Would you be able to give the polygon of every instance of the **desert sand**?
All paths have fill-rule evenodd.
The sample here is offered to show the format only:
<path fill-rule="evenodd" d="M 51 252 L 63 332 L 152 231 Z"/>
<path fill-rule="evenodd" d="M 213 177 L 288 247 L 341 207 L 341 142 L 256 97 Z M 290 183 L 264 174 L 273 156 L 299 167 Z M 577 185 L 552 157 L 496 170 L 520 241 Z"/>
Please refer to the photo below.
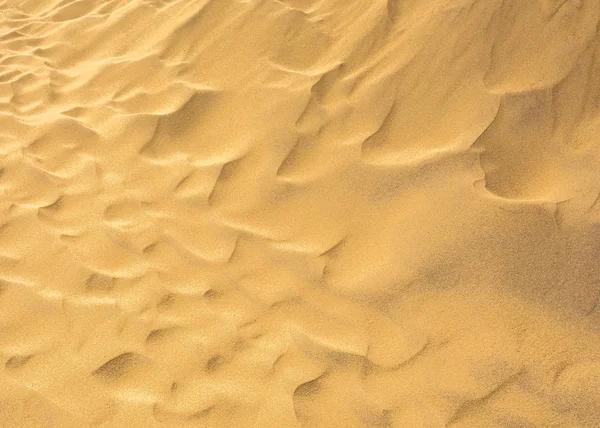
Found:
<path fill-rule="evenodd" d="M 0 0 L 0 427 L 12 427 L 403 428 L 600 428 L 600 1 L 583 0 Z"/>

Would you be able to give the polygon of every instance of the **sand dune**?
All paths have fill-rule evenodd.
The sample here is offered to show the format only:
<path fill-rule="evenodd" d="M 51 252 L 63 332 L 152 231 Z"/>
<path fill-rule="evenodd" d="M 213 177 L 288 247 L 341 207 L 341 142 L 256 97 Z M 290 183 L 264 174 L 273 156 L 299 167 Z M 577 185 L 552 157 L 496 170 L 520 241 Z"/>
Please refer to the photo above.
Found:
<path fill-rule="evenodd" d="M 190 427 L 433 428 L 600 427 L 600 173 L 600 1 L 587 0 L 0 0 L 0 357 L 0 427 Z"/>

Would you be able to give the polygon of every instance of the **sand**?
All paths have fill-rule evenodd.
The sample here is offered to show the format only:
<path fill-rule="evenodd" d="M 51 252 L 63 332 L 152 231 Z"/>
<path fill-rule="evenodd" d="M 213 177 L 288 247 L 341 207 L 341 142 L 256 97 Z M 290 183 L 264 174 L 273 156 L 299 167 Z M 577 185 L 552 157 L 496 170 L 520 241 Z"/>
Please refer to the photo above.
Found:
<path fill-rule="evenodd" d="M 6 427 L 411 428 L 600 428 L 600 1 L 589 0 L 0 0 L 0 427 Z"/>

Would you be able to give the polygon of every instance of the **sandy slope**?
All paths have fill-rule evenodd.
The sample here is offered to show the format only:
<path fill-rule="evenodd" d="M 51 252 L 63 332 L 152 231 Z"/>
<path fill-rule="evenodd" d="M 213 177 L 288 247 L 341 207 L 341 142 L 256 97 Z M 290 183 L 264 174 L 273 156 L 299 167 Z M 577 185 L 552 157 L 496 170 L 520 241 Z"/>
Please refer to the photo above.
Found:
<path fill-rule="evenodd" d="M 593 0 L 0 0 L 0 359 L 0 427 L 225 427 L 229 428 L 342 427 L 465 428 L 600 427 L 600 131 L 600 2 Z"/>

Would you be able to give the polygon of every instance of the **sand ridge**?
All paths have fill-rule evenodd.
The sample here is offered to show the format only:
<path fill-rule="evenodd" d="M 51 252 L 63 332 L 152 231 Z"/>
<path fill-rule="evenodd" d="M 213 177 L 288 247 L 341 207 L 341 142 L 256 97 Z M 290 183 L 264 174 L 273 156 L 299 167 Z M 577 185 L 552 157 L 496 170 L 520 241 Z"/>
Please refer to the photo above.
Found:
<path fill-rule="evenodd" d="M 600 3 L 590 0 L 199 0 L 0 0 L 0 358 L 0 427 L 424 427 L 600 427 L 599 210 Z"/>

